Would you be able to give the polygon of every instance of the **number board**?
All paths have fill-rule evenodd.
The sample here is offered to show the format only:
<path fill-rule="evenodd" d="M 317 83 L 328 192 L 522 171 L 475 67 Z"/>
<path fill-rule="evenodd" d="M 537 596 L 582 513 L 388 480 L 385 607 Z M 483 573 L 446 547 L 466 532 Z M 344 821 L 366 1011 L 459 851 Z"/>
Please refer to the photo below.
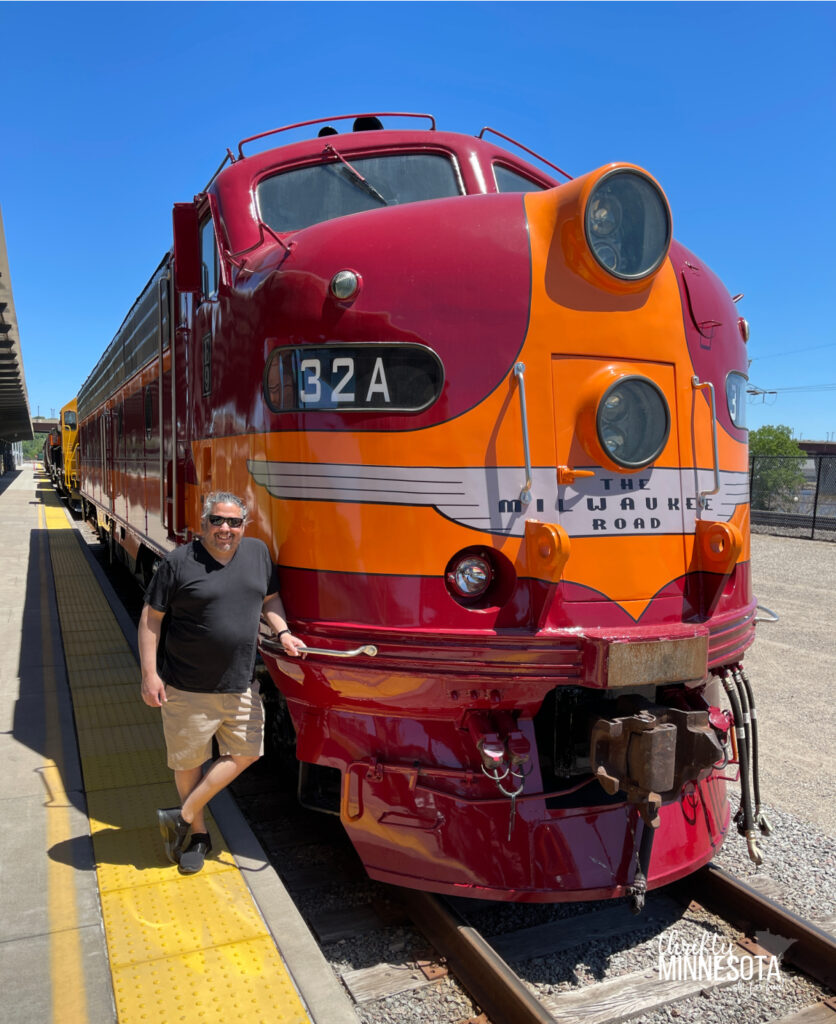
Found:
<path fill-rule="evenodd" d="M 276 412 L 316 410 L 366 411 L 420 411 L 431 405 L 440 395 L 444 380 L 443 366 L 438 356 L 429 348 L 417 344 L 369 343 L 356 345 L 338 344 L 322 347 L 277 348 L 271 354 L 264 370 L 264 394 L 269 407 Z"/>

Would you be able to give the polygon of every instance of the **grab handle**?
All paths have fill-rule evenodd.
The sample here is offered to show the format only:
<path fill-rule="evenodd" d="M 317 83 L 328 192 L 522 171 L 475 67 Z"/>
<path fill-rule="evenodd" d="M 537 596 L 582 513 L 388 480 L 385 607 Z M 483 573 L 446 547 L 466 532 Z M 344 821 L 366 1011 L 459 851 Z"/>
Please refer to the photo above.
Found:
<path fill-rule="evenodd" d="M 755 611 L 764 612 L 771 617 L 763 617 L 756 614 L 754 621 L 756 623 L 761 622 L 774 623 L 779 621 L 779 615 L 766 607 L 758 604 Z"/>
<path fill-rule="evenodd" d="M 301 649 L 301 653 L 319 655 L 338 658 L 353 658 L 364 654 L 370 657 L 378 655 L 378 647 L 372 644 L 365 644 L 352 650 L 342 651 L 305 646 Z M 282 654 L 286 653 L 280 641 L 269 638 L 265 638 L 261 640 L 261 647 L 268 652 Z"/>
<path fill-rule="evenodd" d="M 525 392 L 524 375 L 526 368 L 524 362 L 516 362 L 514 372 L 518 380 L 522 428 L 524 457 L 526 473 L 526 481 L 520 493 L 520 500 L 523 505 L 529 504 L 531 500 L 532 472 L 529 441 Z"/>
<path fill-rule="evenodd" d="M 700 491 L 698 496 L 702 509 L 707 507 L 707 496 L 717 494 L 720 490 L 717 424 L 715 393 L 714 385 L 711 381 L 700 382 L 698 376 L 692 376 L 692 384 L 695 390 L 707 388 L 709 393 L 709 401 L 711 414 L 712 430 L 713 460 L 714 489 L 710 490 Z"/>

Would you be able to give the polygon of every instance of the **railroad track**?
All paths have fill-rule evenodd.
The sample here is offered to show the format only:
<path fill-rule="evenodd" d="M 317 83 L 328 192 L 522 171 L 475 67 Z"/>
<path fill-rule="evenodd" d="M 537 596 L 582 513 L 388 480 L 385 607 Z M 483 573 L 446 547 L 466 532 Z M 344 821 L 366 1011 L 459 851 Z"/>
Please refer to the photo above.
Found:
<path fill-rule="evenodd" d="M 811 513 L 779 512 L 752 509 L 751 514 L 751 521 L 753 525 L 777 526 L 792 529 L 802 529 L 809 532 L 814 526 L 817 531 L 836 531 L 836 517 L 833 513 L 833 505 L 830 504 L 818 512 L 815 516 Z"/>
<path fill-rule="evenodd" d="M 256 779 L 249 796 L 239 793 L 239 802 L 271 859 L 357 1006 L 359 1020 L 373 1024 L 430 1021 L 434 1024 L 554 1024 L 598 1024 L 633 1019 L 647 1020 L 666 1006 L 671 1017 L 703 1021 L 702 1011 L 685 1002 L 695 996 L 721 998 L 724 990 L 744 983 L 754 992 L 759 984 L 781 984 L 791 972 L 793 999 L 778 999 L 782 1012 L 753 1016 L 744 1002 L 725 1012 L 724 1021 L 783 1020 L 786 1011 L 808 1007 L 796 1024 L 836 1024 L 836 1002 L 826 1003 L 836 985 L 836 937 L 783 907 L 775 900 L 712 864 L 674 886 L 649 894 L 644 913 L 634 916 L 623 901 L 518 907 L 461 899 L 452 900 L 368 881 L 337 821 L 304 814 L 295 820 L 291 794 L 259 793 Z M 751 965 L 761 976 L 735 978 L 719 970 L 709 976 L 690 966 L 703 934 L 707 956 L 716 950 L 730 955 L 738 966 Z M 658 949 L 667 949 L 664 967 Z M 550 967 L 562 957 L 563 968 Z"/>
<path fill-rule="evenodd" d="M 559 952 L 591 940 L 630 932 L 639 922 L 619 903 L 574 919 L 570 928 L 563 921 L 508 934 L 489 942 L 445 901 L 427 894 L 401 890 L 401 897 L 412 917 L 493 1024 L 568 1024 L 573 1021 L 601 1024 L 629 1019 L 740 979 L 731 975 L 708 977 L 699 971 L 669 969 L 667 978 L 660 976 L 660 969 L 640 971 L 538 1000 L 506 961 Z M 696 898 L 702 906 L 745 931 L 731 948 L 738 966 L 751 961 L 768 974 L 777 954 L 828 989 L 836 989 L 836 938 L 813 923 L 799 917 L 715 865 L 709 865 L 674 889 L 678 899 Z M 813 1021 L 813 1013 L 836 1024 L 836 999 L 805 1010 L 805 1020 Z M 657 902 L 656 909 L 665 915 L 664 906 Z"/>
<path fill-rule="evenodd" d="M 679 1003 L 695 995 L 705 996 L 740 979 L 672 970 L 666 979 L 658 965 L 542 997 L 535 994 L 511 966 L 517 962 L 551 956 L 591 942 L 619 936 L 626 940 L 640 929 L 660 927 L 659 942 L 664 943 L 668 920 L 677 918 L 674 899 L 663 895 L 650 902 L 643 922 L 632 916 L 621 903 L 574 917 L 486 939 L 447 902 L 431 895 L 402 890 L 397 893 L 413 920 L 436 950 L 437 960 L 418 963 L 412 972 L 388 964 L 347 973 L 342 977 L 358 1004 L 389 997 L 397 992 L 431 983 L 448 967 L 484 1014 L 470 1019 L 499 1024 L 605 1023 L 643 1017 L 667 1005 Z M 774 949 L 784 953 L 780 968 L 776 960 L 771 970 L 780 972 L 787 960 L 832 989 L 836 967 L 836 939 L 716 868 L 700 874 L 692 886 L 679 888 L 680 899 L 695 889 L 707 905 L 725 904 L 762 939 L 769 934 L 774 941 L 770 950 L 742 934 L 736 941 L 721 942 L 739 965 L 761 963 L 764 976 L 769 974 Z M 822 1001 L 807 1008 L 799 1021 L 836 1021 L 836 1001 Z"/>

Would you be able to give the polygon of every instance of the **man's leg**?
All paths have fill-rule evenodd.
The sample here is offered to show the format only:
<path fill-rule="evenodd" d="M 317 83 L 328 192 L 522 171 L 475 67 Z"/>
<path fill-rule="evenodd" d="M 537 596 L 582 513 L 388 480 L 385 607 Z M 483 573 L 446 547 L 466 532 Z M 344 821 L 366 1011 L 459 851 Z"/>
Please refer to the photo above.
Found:
<path fill-rule="evenodd" d="M 258 760 L 259 756 L 245 756 L 221 755 L 210 767 L 206 774 L 200 777 L 201 768 L 196 769 L 197 779 L 191 771 L 175 772 L 175 781 L 182 801 L 181 814 L 184 820 L 192 825 L 192 833 L 202 833 L 207 832 L 203 813 L 206 805 L 215 795 L 227 786 L 247 768 Z"/>
<path fill-rule="evenodd" d="M 175 770 L 174 773 L 175 784 L 180 798 L 181 807 L 192 792 L 199 784 L 202 778 L 202 765 L 195 768 L 186 770 Z M 206 831 L 202 827 L 195 831 Z M 197 823 L 202 826 L 203 823 L 202 819 Z"/>
<path fill-rule="evenodd" d="M 244 693 L 213 695 L 220 721 L 216 735 L 221 754 L 202 777 L 198 768 L 195 773 L 175 771 L 175 779 L 181 799 L 181 817 L 190 824 L 193 835 L 206 832 L 204 807 L 215 795 L 227 786 L 247 768 L 258 760 L 263 752 L 264 715 L 257 681 Z"/>

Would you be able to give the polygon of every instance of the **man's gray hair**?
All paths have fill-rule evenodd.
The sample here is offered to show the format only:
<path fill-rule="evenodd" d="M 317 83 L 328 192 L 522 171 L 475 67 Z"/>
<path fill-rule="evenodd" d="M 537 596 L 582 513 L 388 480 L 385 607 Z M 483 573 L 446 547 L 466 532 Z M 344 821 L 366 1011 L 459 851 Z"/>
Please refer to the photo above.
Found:
<path fill-rule="evenodd" d="M 239 507 L 242 519 L 247 520 L 248 510 L 246 503 L 238 496 L 229 492 L 212 492 L 204 498 L 201 520 L 206 520 L 217 504 L 234 504 Z"/>

